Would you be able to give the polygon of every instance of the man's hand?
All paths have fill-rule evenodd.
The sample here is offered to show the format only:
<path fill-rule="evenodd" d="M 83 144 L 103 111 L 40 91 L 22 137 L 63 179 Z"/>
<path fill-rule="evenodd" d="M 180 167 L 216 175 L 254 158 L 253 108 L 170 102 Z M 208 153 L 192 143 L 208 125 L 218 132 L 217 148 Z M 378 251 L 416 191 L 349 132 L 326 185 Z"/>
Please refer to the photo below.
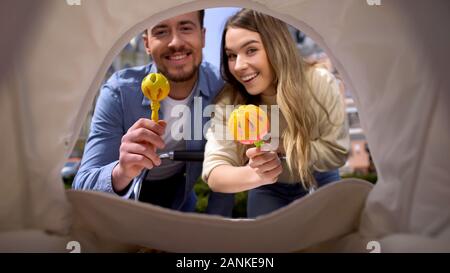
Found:
<path fill-rule="evenodd" d="M 141 118 L 135 123 L 133 125 L 122 138 L 120 149 L 119 163 L 114 167 L 112 174 L 112 181 L 113 187 L 116 192 L 125 189 L 129 184 L 144 168 L 151 169 L 155 166 L 159 166 L 161 161 L 156 151 L 157 148 L 161 149 L 164 148 L 165 144 L 162 138 L 167 124 L 161 120 L 157 123 L 149 119 Z"/>
<path fill-rule="evenodd" d="M 248 165 L 254 172 L 257 183 L 261 185 L 270 184 L 275 183 L 282 172 L 281 162 L 276 152 L 270 151 L 263 151 L 259 148 L 251 148 L 246 151 L 246 156 L 250 159 Z"/>

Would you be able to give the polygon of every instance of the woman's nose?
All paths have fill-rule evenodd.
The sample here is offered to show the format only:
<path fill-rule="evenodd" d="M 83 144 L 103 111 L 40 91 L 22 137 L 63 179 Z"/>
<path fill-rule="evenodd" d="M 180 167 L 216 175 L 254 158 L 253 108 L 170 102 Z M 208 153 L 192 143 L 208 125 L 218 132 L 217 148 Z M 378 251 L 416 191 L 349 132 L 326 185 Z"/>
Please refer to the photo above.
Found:
<path fill-rule="evenodd" d="M 236 70 L 243 70 L 247 68 L 248 66 L 246 59 L 243 57 L 238 55 L 236 58 L 235 69 Z"/>

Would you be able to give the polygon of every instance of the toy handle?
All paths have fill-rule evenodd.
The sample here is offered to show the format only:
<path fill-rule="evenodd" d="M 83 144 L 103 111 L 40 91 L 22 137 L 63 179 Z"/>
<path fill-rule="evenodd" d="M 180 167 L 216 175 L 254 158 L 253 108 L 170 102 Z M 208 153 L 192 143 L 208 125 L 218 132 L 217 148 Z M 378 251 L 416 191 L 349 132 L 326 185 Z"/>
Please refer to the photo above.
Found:
<path fill-rule="evenodd" d="M 158 122 L 159 118 L 159 111 L 160 105 L 159 101 L 152 101 L 151 104 L 151 118 L 154 122 Z"/>

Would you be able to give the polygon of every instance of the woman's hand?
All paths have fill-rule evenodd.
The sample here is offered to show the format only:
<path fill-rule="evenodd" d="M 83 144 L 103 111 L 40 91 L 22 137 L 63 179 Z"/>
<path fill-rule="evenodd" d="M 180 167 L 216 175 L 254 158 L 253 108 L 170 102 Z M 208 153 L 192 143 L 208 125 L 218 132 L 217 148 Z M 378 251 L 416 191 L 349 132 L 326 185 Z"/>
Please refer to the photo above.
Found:
<path fill-rule="evenodd" d="M 281 162 L 276 152 L 270 151 L 262 151 L 261 148 L 255 148 L 251 148 L 246 151 L 246 156 L 250 159 L 248 165 L 254 172 L 254 177 L 257 183 L 261 185 L 270 184 L 275 183 L 282 172 Z"/>

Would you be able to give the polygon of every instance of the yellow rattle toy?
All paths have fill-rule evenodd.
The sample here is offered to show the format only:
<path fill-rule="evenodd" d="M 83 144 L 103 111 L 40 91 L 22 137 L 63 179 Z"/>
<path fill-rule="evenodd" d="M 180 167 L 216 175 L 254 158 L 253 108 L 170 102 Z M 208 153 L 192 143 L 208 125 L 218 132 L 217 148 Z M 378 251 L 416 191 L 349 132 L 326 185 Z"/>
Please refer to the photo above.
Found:
<path fill-rule="evenodd" d="M 144 95 L 146 97 L 151 101 L 151 112 L 152 110 L 151 119 L 157 123 L 159 119 L 158 113 L 160 106 L 160 101 L 161 101 L 168 96 L 170 89 L 169 83 L 166 77 L 159 73 L 149 73 L 143 80 L 141 84 L 141 88 Z"/>
<path fill-rule="evenodd" d="M 251 104 L 249 105 L 242 105 L 236 109 L 231 113 L 227 126 L 234 139 L 234 140 L 238 141 L 243 144 L 253 144 L 257 147 L 260 148 L 264 142 L 263 138 L 268 132 L 269 127 L 268 118 L 266 112 L 259 107 Z"/>

